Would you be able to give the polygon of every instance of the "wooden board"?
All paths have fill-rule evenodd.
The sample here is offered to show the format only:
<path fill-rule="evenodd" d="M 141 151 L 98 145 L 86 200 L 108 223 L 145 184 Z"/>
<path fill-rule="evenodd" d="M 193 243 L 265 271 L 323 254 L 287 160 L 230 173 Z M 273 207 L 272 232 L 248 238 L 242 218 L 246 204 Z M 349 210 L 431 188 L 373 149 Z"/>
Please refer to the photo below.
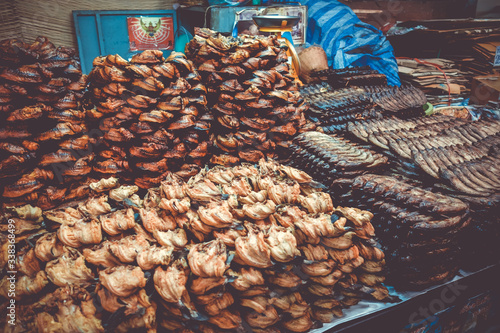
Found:
<path fill-rule="evenodd" d="M 22 38 L 22 33 L 19 18 L 17 14 L 15 3 L 14 1 L 0 1 L 0 40 L 8 38 Z"/>

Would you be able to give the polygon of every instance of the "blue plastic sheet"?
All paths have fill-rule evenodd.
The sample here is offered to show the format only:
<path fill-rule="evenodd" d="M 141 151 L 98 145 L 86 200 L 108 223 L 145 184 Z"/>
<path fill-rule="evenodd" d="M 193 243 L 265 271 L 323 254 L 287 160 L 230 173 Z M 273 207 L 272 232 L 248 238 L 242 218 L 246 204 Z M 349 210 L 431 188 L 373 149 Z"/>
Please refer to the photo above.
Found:
<path fill-rule="evenodd" d="M 353 66 L 368 66 L 387 76 L 388 84 L 400 86 L 397 63 L 391 45 L 381 31 L 372 26 L 361 21 L 349 7 L 335 0 L 331 1 L 301 0 L 301 4 L 308 6 L 308 26 L 306 38 L 308 44 L 316 44 L 321 46 L 327 54 L 330 66 L 337 69 Z"/>
<path fill-rule="evenodd" d="M 242 6 L 248 3 L 250 1 L 248 0 L 208 0 L 209 7 L 210 6 Z"/>

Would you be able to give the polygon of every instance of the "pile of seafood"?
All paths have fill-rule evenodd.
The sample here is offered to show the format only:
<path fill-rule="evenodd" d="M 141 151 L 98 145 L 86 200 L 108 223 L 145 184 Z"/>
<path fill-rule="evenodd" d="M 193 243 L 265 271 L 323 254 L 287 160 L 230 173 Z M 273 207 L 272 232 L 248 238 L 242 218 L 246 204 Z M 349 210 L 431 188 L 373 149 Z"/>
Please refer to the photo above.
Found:
<path fill-rule="evenodd" d="M 407 285 L 418 288 L 435 284 L 452 278 L 456 273 L 460 265 L 459 260 L 461 256 L 460 246 L 471 220 L 468 211 L 468 205 L 461 200 L 413 186 L 389 176 L 367 174 L 351 179 L 341 179 L 334 181 L 333 186 L 335 196 L 343 204 L 349 204 L 354 202 L 362 208 L 370 210 L 374 215 L 372 222 L 377 231 L 377 235 L 385 253 L 391 253 L 387 258 L 388 276 L 395 285 Z"/>
<path fill-rule="evenodd" d="M 186 45 L 186 55 L 193 61 L 207 86 L 209 106 L 212 107 L 215 119 L 212 140 L 215 154 L 211 160 L 213 164 L 230 165 L 243 161 L 255 163 L 264 157 L 275 157 L 275 147 L 278 143 L 289 140 L 298 132 L 314 129 L 314 125 L 305 121 L 304 112 L 307 108 L 289 71 L 285 44 L 281 45 L 275 36 L 266 37 L 242 35 L 235 38 L 225 37 L 207 29 L 196 29 L 194 38 Z"/>
<path fill-rule="evenodd" d="M 424 113 L 422 106 L 427 103 L 427 99 L 421 90 L 412 86 L 393 87 L 389 86 L 367 86 L 351 87 L 335 90 L 328 84 L 323 82 L 318 84 L 312 84 L 301 87 L 301 93 L 310 106 L 307 114 L 309 119 L 322 128 L 325 133 L 334 133 L 346 130 L 348 125 L 352 122 L 361 120 L 374 119 L 380 119 L 386 116 L 394 115 L 400 118 L 410 118 L 423 115 Z"/>
<path fill-rule="evenodd" d="M 94 67 L 89 76 L 90 101 L 95 107 L 87 111 L 89 118 L 95 121 L 95 126 L 104 139 L 99 145 L 94 169 L 100 177 L 115 176 L 134 183 L 141 188 L 151 188 L 159 185 L 164 173 L 171 171 L 180 171 L 183 176 L 188 178 L 197 173 L 205 162 L 209 148 L 208 132 L 213 118 L 207 113 L 206 89 L 192 63 L 183 54 L 174 52 L 165 60 L 161 51 L 148 50 L 133 56 L 129 63 L 118 55 L 99 57 L 94 60 Z"/>
<path fill-rule="evenodd" d="M 283 159 L 287 161 L 287 164 L 298 168 L 307 172 L 323 184 L 327 186 L 331 185 L 333 181 L 339 178 L 351 178 L 366 173 L 377 173 L 387 166 L 388 158 L 370 149 L 359 145 L 339 136 L 331 136 L 318 132 L 306 132 L 295 137 L 292 143 L 284 150 Z"/>
<path fill-rule="evenodd" d="M 16 264 L 9 267 L 6 237 L 3 233 L 0 263 L 3 270 L 16 270 L 16 327 L 28 331 L 50 326 L 64 331 L 121 332 L 143 329 L 153 333 L 156 329 L 172 332 L 221 332 L 247 330 L 258 332 L 305 332 L 342 315 L 342 309 L 357 303 L 362 298 L 385 301 L 395 301 L 384 286 L 384 254 L 375 241 L 371 213 L 354 208 L 333 206 L 330 196 L 320 191 L 309 175 L 291 167 L 261 160 L 258 165 L 242 165 L 231 168 L 218 167 L 203 170 L 186 182 L 174 173 L 167 173 L 159 188 L 150 188 L 144 198 L 138 197 L 136 185 L 120 185 L 118 179 L 113 177 L 89 184 L 92 191 L 88 199 L 75 204 L 43 212 L 40 208 L 28 206 L 9 209 L 1 219 L 15 218 L 18 236 Z M 44 234 L 23 238 L 25 225 L 42 229 Z M 9 282 L 5 274 L 0 283 L 0 293 L 7 301 Z"/>
<path fill-rule="evenodd" d="M 334 69 L 330 68 L 326 70 L 322 70 L 311 73 L 311 76 L 318 78 L 329 83 L 333 88 L 338 89 L 354 86 L 383 86 L 387 85 L 387 79 L 385 75 L 378 72 L 378 71 L 371 69 L 368 65 L 363 67 L 358 67 L 339 69 Z"/>
<path fill-rule="evenodd" d="M 335 90 L 328 84 L 324 82 L 323 83 L 306 85 L 302 86 L 300 92 L 309 104 L 309 108 L 307 112 L 307 117 L 321 128 L 326 133 L 334 133 L 342 131 L 346 129 L 348 123 L 360 119 L 368 119 L 382 117 L 381 110 L 371 99 L 369 94 L 362 87 L 353 87 Z"/>
<path fill-rule="evenodd" d="M 401 118 L 411 118 L 425 115 L 423 107 L 427 102 L 427 98 L 422 90 L 411 85 L 405 85 L 400 87 L 390 86 L 368 86 L 363 88 L 371 95 L 372 100 L 381 108 L 384 115 L 394 115 Z"/>
<path fill-rule="evenodd" d="M 500 180 L 498 176 L 500 157 L 499 149 L 500 121 L 488 119 L 476 121 L 472 121 L 441 115 L 437 115 L 432 117 L 403 120 L 395 118 L 391 119 L 360 121 L 349 124 L 348 131 L 359 139 L 389 151 L 394 156 L 411 162 L 429 178 L 433 181 L 443 183 L 440 187 L 470 202 L 489 204 L 499 201 Z M 399 171 L 406 176 L 420 176 L 422 173 L 414 173 L 410 167 L 405 168 L 408 164 L 401 163 Z"/>
<path fill-rule="evenodd" d="M 79 101 L 83 95 L 86 77 L 81 74 L 80 65 L 74 49 L 56 47 L 44 37 L 39 37 L 31 44 L 27 44 L 17 39 L 11 39 L 0 41 L 0 187 L 4 203 L 9 205 L 31 203 L 46 209 L 58 205 L 64 196 L 70 199 L 82 198 L 85 194 L 79 187 L 92 169 L 89 164 L 94 156 L 86 149 L 91 138 L 87 135 L 86 117 L 85 112 L 81 111 Z"/>
<path fill-rule="evenodd" d="M 435 115 L 430 117 L 407 120 L 391 119 L 361 121 L 349 124 L 348 132 L 362 141 L 368 142 L 384 150 L 384 154 L 390 157 L 392 168 L 391 173 L 409 183 L 439 191 L 467 202 L 470 206 L 473 218 L 472 227 L 467 237 L 461 244 L 464 249 L 464 264 L 475 267 L 493 262 L 498 259 L 498 251 L 490 244 L 495 244 L 500 234 L 497 211 L 500 206 L 500 179 L 498 175 L 500 158 L 499 149 L 500 121 L 489 119 L 472 121 L 441 115 Z"/>
<path fill-rule="evenodd" d="M 440 115 L 434 115 L 430 117 L 419 117 L 412 119 L 405 120 L 394 117 L 389 117 L 385 119 L 374 119 L 354 121 L 347 126 L 347 134 L 363 142 L 368 143 L 387 151 L 392 146 L 396 147 L 392 143 L 396 141 L 400 141 L 407 137 L 423 138 L 435 135 L 441 131 L 457 125 L 465 124 L 466 120 Z M 400 156 L 406 159 L 409 155 L 405 154 Z"/>

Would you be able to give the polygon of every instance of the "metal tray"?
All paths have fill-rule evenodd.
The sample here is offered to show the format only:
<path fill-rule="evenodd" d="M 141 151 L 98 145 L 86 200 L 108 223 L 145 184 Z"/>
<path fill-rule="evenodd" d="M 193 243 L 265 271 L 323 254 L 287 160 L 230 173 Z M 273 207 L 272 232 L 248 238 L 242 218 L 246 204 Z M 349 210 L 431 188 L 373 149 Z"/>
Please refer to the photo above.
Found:
<path fill-rule="evenodd" d="M 391 295 L 400 297 L 401 301 L 394 303 L 385 303 L 363 300 L 356 305 L 344 310 L 344 316 L 324 325 L 320 328 L 313 329 L 307 333 L 320 333 L 399 332 L 407 324 L 411 323 L 413 312 L 417 314 L 418 319 L 423 323 L 430 319 L 435 320 L 439 314 L 432 311 L 435 307 L 436 302 L 444 305 L 438 309 L 443 310 L 454 305 L 455 300 L 465 299 L 485 290 L 492 289 L 500 290 L 498 285 L 487 281 L 498 281 L 500 274 L 500 264 L 495 264 L 473 271 L 460 270 L 456 276 L 450 281 L 418 291 L 400 291 L 388 286 Z M 431 317 L 425 319 L 419 312 L 421 306 L 425 307 Z"/>
<path fill-rule="evenodd" d="M 299 16 L 294 16 L 272 15 L 259 15 L 257 16 L 253 16 L 252 18 L 257 26 L 261 28 L 277 28 L 275 29 L 284 28 L 290 29 L 299 22 L 300 18 Z"/>

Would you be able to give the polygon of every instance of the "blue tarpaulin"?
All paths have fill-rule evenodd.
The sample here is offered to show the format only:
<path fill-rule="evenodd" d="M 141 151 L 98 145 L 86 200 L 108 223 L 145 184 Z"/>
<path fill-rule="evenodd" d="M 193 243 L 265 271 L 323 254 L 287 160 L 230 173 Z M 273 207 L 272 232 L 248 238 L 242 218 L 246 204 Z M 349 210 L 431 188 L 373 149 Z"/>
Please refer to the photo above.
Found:
<path fill-rule="evenodd" d="M 381 31 L 372 26 L 361 21 L 349 7 L 335 0 L 331 1 L 301 0 L 302 4 L 308 6 L 308 26 L 306 38 L 308 44 L 316 44 L 321 46 L 327 54 L 330 66 L 337 69 L 353 66 L 368 66 L 386 75 L 389 85 L 400 85 L 397 63 L 393 53 L 393 48 Z"/>

